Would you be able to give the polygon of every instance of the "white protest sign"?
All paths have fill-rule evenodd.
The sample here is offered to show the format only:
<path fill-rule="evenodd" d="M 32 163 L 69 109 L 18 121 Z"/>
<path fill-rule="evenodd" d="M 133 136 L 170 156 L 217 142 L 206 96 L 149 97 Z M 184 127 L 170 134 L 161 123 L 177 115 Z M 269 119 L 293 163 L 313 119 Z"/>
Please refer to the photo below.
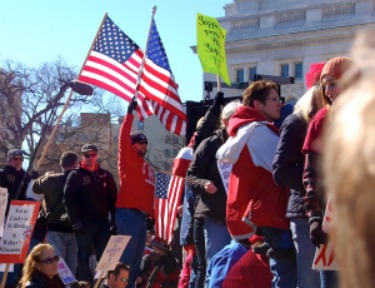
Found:
<path fill-rule="evenodd" d="M 0 266 L 0 272 L 5 272 L 6 268 L 6 265 L 9 265 L 9 269 L 8 272 L 10 273 L 14 271 L 14 264 L 5 264 L 1 263 Z"/>
<path fill-rule="evenodd" d="M 122 254 L 130 239 L 130 236 L 122 235 L 113 235 L 109 240 L 104 251 L 96 268 L 96 271 L 105 271 L 114 270 Z"/>
<path fill-rule="evenodd" d="M 328 234 L 331 226 L 332 224 L 334 214 L 333 211 L 332 201 L 332 197 L 329 193 L 326 205 L 322 226 L 322 230 L 326 233 Z"/>
<path fill-rule="evenodd" d="M 0 186 L 0 239 L 2 236 L 4 231 L 5 215 L 6 208 L 8 199 L 8 193 L 6 188 L 1 188 Z"/>
<path fill-rule="evenodd" d="M 58 273 L 61 279 L 65 285 L 66 285 L 77 282 L 77 280 L 73 274 L 70 270 L 63 258 L 60 257 L 58 264 Z"/>
<path fill-rule="evenodd" d="M 232 168 L 232 164 L 224 163 L 223 163 L 218 160 L 217 163 L 218 170 L 221 177 L 222 182 L 226 192 L 226 194 L 228 194 L 228 190 L 229 184 L 230 175 Z"/>
<path fill-rule="evenodd" d="M 312 269 L 315 270 L 332 270 L 336 271 L 339 270 L 339 269 L 335 255 L 333 250 L 333 246 L 332 241 L 330 241 L 326 244 L 320 245 L 320 247 L 316 249 L 316 251 L 313 263 Z"/>
<path fill-rule="evenodd" d="M 0 263 L 23 263 L 27 253 L 33 229 L 41 202 L 12 200 L 6 222 L 4 234 L 0 241 Z"/>

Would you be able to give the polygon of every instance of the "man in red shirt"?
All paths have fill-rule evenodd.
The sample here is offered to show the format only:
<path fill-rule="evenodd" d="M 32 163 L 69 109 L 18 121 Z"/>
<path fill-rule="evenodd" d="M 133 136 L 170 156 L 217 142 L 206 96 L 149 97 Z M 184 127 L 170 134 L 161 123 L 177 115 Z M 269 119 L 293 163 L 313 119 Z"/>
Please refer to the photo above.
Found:
<path fill-rule="evenodd" d="M 118 168 L 120 183 L 120 188 L 116 204 L 116 223 L 118 235 L 130 235 L 131 238 L 120 260 L 123 263 L 130 266 L 130 271 L 128 287 L 133 288 L 139 272 L 145 246 L 147 228 L 146 221 L 147 217 L 152 217 L 154 213 L 153 207 L 154 203 L 155 181 L 154 171 L 144 158 L 147 152 L 147 146 L 148 142 L 146 136 L 142 133 L 138 131 L 130 133 L 134 117 L 133 112 L 137 105 L 134 97 L 129 106 L 127 115 L 121 127 L 120 131 L 118 157 Z"/>

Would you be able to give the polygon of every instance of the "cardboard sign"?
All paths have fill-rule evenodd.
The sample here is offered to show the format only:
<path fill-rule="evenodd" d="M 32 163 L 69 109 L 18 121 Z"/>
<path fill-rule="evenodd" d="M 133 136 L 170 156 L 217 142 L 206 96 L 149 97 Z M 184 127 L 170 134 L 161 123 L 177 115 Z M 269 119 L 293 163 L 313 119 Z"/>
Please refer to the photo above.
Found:
<path fill-rule="evenodd" d="M 3 237 L 0 241 L 0 263 L 23 263 L 26 257 L 30 243 L 30 241 L 35 223 L 40 207 L 40 202 L 12 200 L 7 218 Z"/>
<path fill-rule="evenodd" d="M 320 244 L 320 248 L 317 248 L 316 251 L 313 263 L 312 269 L 315 270 L 331 270 L 338 271 L 339 269 L 333 249 L 333 245 L 331 240 L 327 244 L 321 245 Z"/>
<path fill-rule="evenodd" d="M 322 230 L 326 233 L 328 234 L 330 230 L 330 226 L 332 225 L 333 218 L 334 212 L 333 214 L 332 198 L 329 194 L 328 196 L 325 212 L 322 224 Z"/>
<path fill-rule="evenodd" d="M 1 188 L 0 186 L 0 237 L 2 237 L 3 236 L 5 219 L 5 215 L 8 198 L 8 192 L 6 188 Z"/>
<path fill-rule="evenodd" d="M 197 53 L 199 57 L 203 70 L 206 72 L 215 74 L 220 75 L 226 84 L 230 85 L 230 79 L 227 66 L 225 48 L 226 30 L 222 28 L 220 24 L 217 19 L 212 17 L 197 13 Z"/>
<path fill-rule="evenodd" d="M 70 270 L 64 259 L 60 257 L 60 259 L 58 263 L 58 273 L 61 279 L 65 285 L 69 285 L 69 284 L 77 282 L 77 280 L 73 274 Z"/>
<path fill-rule="evenodd" d="M 217 161 L 218 170 L 224 187 L 227 195 L 228 193 L 229 181 L 232 168 L 232 165 L 227 163 L 223 163 L 219 161 Z"/>
<path fill-rule="evenodd" d="M 104 251 L 96 268 L 96 271 L 105 271 L 114 270 L 121 256 L 131 237 L 130 236 L 118 235 L 113 235 L 109 240 Z"/>

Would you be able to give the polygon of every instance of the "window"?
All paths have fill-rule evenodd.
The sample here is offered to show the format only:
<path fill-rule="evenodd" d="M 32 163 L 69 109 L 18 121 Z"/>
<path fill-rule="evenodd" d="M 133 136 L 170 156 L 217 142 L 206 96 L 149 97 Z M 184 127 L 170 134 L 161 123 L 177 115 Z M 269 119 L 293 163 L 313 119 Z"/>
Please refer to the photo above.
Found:
<path fill-rule="evenodd" d="M 283 77 L 289 77 L 289 64 L 281 64 L 280 69 L 281 67 L 281 71 L 280 76 Z"/>
<path fill-rule="evenodd" d="M 236 72 L 236 83 L 243 83 L 244 81 L 244 70 L 242 67 L 241 69 L 237 69 Z"/>
<path fill-rule="evenodd" d="M 295 79 L 302 79 L 303 77 L 303 64 L 302 62 L 298 62 L 294 64 L 295 72 Z"/>
<path fill-rule="evenodd" d="M 254 79 L 254 75 L 258 72 L 257 71 L 256 67 L 250 67 L 249 70 L 249 81 L 252 81 Z"/>

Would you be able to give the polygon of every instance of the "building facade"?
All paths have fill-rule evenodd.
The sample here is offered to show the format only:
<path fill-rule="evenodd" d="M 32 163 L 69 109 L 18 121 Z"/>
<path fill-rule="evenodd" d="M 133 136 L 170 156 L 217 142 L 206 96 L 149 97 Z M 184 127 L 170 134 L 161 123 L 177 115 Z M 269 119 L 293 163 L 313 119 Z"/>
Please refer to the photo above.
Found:
<path fill-rule="evenodd" d="M 232 83 L 250 82 L 255 74 L 261 74 L 288 77 L 294 77 L 295 84 L 281 85 L 281 92 L 288 102 L 293 102 L 301 96 L 305 89 L 304 76 L 309 69 L 311 63 L 325 61 L 333 57 L 348 54 L 357 32 L 363 29 L 375 29 L 375 0 L 254 0 L 235 0 L 224 7 L 225 16 L 217 19 L 227 31 L 226 44 L 226 53 L 228 69 Z M 224 88 L 225 96 L 241 96 L 242 90 Z M 204 73 L 204 81 L 216 81 L 216 75 Z"/>

